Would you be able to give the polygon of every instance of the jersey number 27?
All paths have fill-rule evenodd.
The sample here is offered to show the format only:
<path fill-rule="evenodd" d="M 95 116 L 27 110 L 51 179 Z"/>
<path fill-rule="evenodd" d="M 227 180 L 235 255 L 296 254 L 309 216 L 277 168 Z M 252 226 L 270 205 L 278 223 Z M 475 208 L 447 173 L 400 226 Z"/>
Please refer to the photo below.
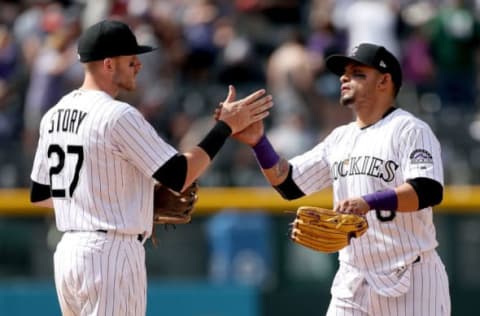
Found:
<path fill-rule="evenodd" d="M 52 183 L 52 176 L 59 175 L 62 171 L 65 165 L 66 154 L 70 154 L 78 156 L 75 165 L 74 176 L 70 184 L 68 189 L 69 197 L 73 195 L 79 180 L 79 173 L 81 169 L 83 162 L 84 158 L 83 147 L 78 145 L 66 145 L 66 152 L 60 145 L 56 144 L 51 144 L 48 148 L 48 157 L 50 158 L 52 154 L 56 154 L 58 158 L 58 164 L 51 167 L 49 172 L 50 180 L 51 185 Z M 58 189 L 54 189 L 52 186 L 52 197 L 62 198 L 66 198 L 66 188 Z"/>

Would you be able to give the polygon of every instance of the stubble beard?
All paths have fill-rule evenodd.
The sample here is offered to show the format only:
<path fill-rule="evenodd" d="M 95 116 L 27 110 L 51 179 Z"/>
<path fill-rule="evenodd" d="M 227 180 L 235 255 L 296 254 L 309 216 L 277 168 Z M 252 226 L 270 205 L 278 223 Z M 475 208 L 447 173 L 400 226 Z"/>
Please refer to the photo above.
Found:
<path fill-rule="evenodd" d="M 133 76 L 133 78 L 129 78 L 126 76 L 119 73 L 117 73 L 114 77 L 113 81 L 119 89 L 124 91 L 131 92 L 136 90 L 136 76 Z"/>
<path fill-rule="evenodd" d="M 341 96 L 340 99 L 340 104 L 343 106 L 350 106 L 354 103 L 355 99 L 353 95 L 349 95 L 347 96 Z"/>
<path fill-rule="evenodd" d="M 130 82 L 119 82 L 118 84 L 119 88 L 125 91 L 130 92 L 137 90 L 136 89 L 136 83 L 134 80 Z"/>

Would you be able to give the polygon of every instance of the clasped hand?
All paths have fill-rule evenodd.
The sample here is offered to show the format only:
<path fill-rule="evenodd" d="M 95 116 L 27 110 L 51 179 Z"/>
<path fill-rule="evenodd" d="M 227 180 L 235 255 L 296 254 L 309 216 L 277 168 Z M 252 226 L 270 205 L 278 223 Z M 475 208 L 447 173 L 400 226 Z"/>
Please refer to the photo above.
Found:
<path fill-rule="evenodd" d="M 232 137 L 238 141 L 246 144 L 250 146 L 254 146 L 264 133 L 263 119 L 269 115 L 269 110 L 273 105 L 273 100 L 271 95 L 267 95 L 264 89 L 257 90 L 245 98 L 235 101 L 236 97 L 236 92 L 234 86 L 229 86 L 229 92 L 227 98 L 217 106 L 213 116 L 215 120 L 221 120 L 228 124 L 232 130 Z"/>

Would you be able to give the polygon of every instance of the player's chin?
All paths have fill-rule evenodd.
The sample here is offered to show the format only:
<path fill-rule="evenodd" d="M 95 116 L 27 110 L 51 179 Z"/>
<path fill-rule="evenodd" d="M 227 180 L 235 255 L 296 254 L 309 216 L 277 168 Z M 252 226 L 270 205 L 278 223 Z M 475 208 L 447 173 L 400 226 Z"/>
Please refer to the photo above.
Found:
<path fill-rule="evenodd" d="M 354 97 L 350 95 L 345 95 L 340 97 L 340 104 L 343 106 L 351 106 L 354 102 Z"/>
<path fill-rule="evenodd" d="M 129 92 L 135 91 L 136 89 L 136 83 L 134 82 L 131 83 L 122 85 L 123 90 L 125 90 Z"/>

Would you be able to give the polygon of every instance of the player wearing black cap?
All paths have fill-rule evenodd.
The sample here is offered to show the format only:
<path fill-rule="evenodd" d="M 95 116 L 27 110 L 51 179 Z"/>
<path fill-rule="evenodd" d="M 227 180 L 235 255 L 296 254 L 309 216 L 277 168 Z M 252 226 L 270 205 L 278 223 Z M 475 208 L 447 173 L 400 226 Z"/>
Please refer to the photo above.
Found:
<path fill-rule="evenodd" d="M 106 20 L 92 26 L 80 37 L 78 45 L 78 51 L 80 62 L 84 63 L 103 59 L 109 57 L 135 55 L 146 53 L 155 49 L 153 47 L 142 45 L 138 45 L 135 35 L 133 34 L 128 25 L 119 21 L 110 21 Z"/>
<path fill-rule="evenodd" d="M 38 205 L 54 208 L 57 227 L 64 234 L 54 253 L 54 270 L 57 293 L 63 315 L 146 315 L 146 278 L 144 241 L 151 235 L 153 216 L 153 192 L 156 181 L 176 191 L 183 191 L 204 172 L 229 136 L 268 115 L 268 109 L 273 105 L 271 98 L 262 89 L 236 102 L 232 86 L 224 103 L 225 109 L 220 120 L 199 144 L 188 151 L 180 153 L 161 138 L 135 107 L 115 99 L 121 90 L 135 90 L 136 78 L 142 66 L 137 54 L 153 51 L 152 47 L 139 45 L 129 27 L 122 22 L 107 20 L 98 23 L 85 30 L 78 42 L 79 59 L 84 64 L 85 76 L 82 86 L 66 95 L 43 116 L 40 126 L 40 136 L 31 175 L 32 182 L 31 201 Z"/>
<path fill-rule="evenodd" d="M 328 316 L 340 315 L 351 316 L 357 315 L 426 316 L 450 315 L 450 302 L 448 278 L 443 264 L 435 249 L 438 245 L 433 220 L 432 207 L 443 200 L 443 171 L 440 144 L 428 125 L 408 112 L 395 106 L 395 100 L 402 83 L 402 72 L 398 60 L 384 47 L 368 43 L 364 43 L 355 48 L 350 55 L 334 55 L 327 58 L 326 67 L 340 77 L 341 88 L 340 103 L 351 108 L 356 116 L 353 122 L 336 128 L 322 141 L 312 149 L 287 161 L 279 157 L 263 133 L 264 127 L 259 121 L 233 137 L 251 146 L 266 178 L 285 199 L 293 199 L 312 194 L 328 187 L 333 187 L 333 203 L 335 212 L 359 214 L 366 217 L 369 227 L 365 234 L 358 238 L 351 239 L 350 245 L 339 251 L 339 268 L 331 289 L 332 298 L 327 312 Z"/>
<path fill-rule="evenodd" d="M 370 43 L 363 43 L 353 49 L 352 53 L 348 56 L 340 55 L 332 55 L 327 58 L 326 63 L 328 69 L 339 76 L 343 75 L 346 66 L 350 63 L 356 63 L 374 68 L 381 73 L 386 73 L 390 74 L 395 88 L 395 95 L 397 95 L 402 84 L 402 72 L 400 64 L 395 56 L 382 46 L 378 46 Z"/>

